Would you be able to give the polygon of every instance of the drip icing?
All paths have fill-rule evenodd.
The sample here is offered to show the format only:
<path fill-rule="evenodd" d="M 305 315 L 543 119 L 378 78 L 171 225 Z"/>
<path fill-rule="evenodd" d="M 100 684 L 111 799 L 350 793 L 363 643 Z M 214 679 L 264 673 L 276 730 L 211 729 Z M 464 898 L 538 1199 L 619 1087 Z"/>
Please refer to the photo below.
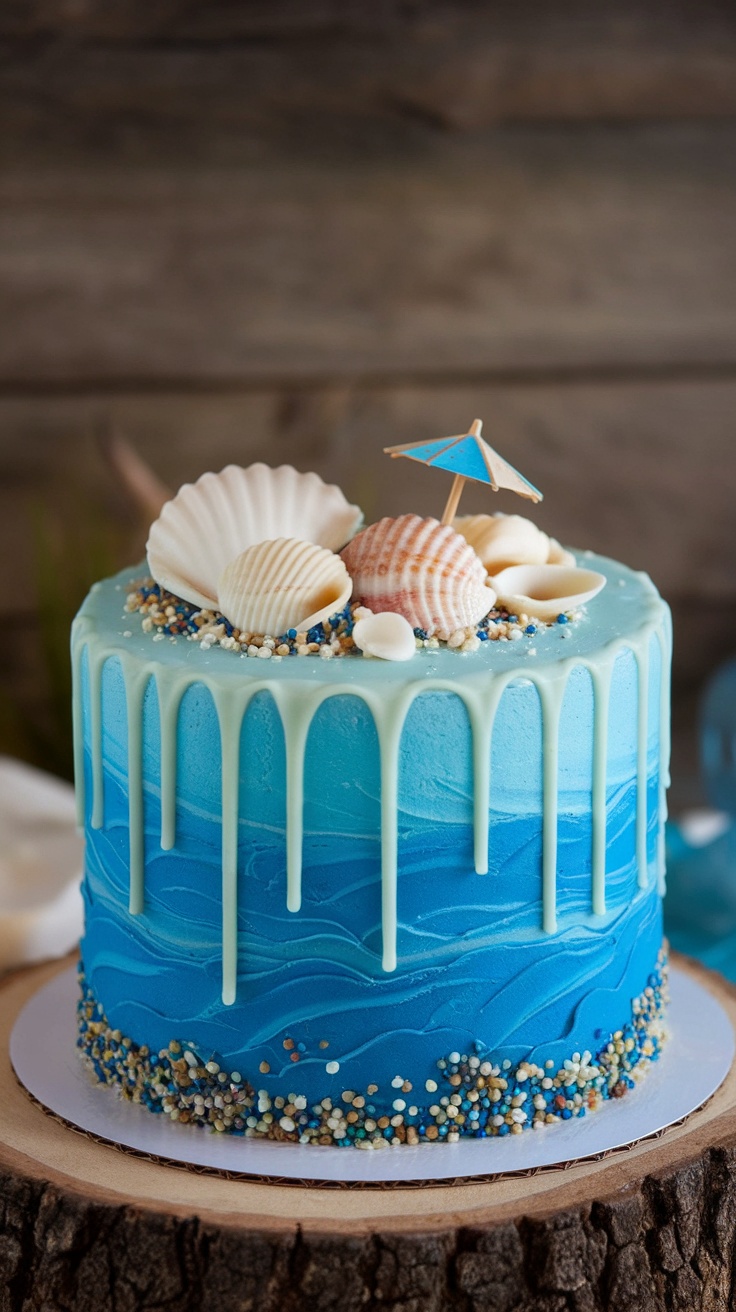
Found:
<path fill-rule="evenodd" d="M 636 822 L 636 844 L 638 879 L 639 888 L 646 887 L 648 879 L 647 842 L 647 787 L 648 765 L 648 724 L 649 644 L 635 653 L 638 675 L 637 738 L 637 799 Z"/>
<path fill-rule="evenodd" d="M 129 835 L 129 854 L 130 876 L 129 907 L 131 915 L 141 915 L 144 909 L 144 832 L 143 809 L 143 751 L 142 730 L 143 704 L 150 673 L 144 668 L 130 672 L 126 682 L 128 765 Z"/>
<path fill-rule="evenodd" d="M 160 670 L 154 672 L 160 719 L 161 827 L 160 845 L 162 850 L 169 851 L 174 847 L 176 840 L 176 771 L 177 721 L 183 688 L 172 684 L 161 676 Z"/>
<path fill-rule="evenodd" d="M 550 935 L 556 933 L 559 723 L 570 672 L 581 667 L 590 671 L 594 695 L 593 769 L 591 782 L 593 834 L 591 904 L 595 915 L 606 913 L 606 802 L 609 695 L 614 664 L 619 654 L 629 649 L 635 657 L 638 686 L 637 745 L 637 855 L 639 887 L 647 886 L 646 830 L 649 646 L 655 634 L 660 646 L 659 883 L 664 879 L 663 822 L 669 758 L 669 616 L 661 602 L 634 634 L 605 643 L 592 657 L 580 655 L 520 672 L 518 668 L 463 673 L 462 683 L 440 678 L 415 678 L 394 692 L 342 681 L 314 688 L 304 680 L 279 683 L 275 678 L 224 680 L 201 668 L 162 667 L 153 660 L 142 660 L 117 644 L 107 646 L 87 616 L 78 616 L 73 631 L 75 765 L 77 776 L 80 823 L 88 807 L 83 794 L 84 724 L 81 687 L 83 660 L 87 658 L 92 792 L 90 814 L 93 829 L 104 824 L 103 765 L 101 713 L 102 673 L 105 661 L 113 656 L 120 663 L 127 699 L 130 878 L 129 908 L 134 916 L 144 912 L 144 853 L 142 743 L 143 702 L 150 679 L 154 679 L 158 695 L 161 739 L 161 847 L 168 851 L 176 841 L 176 763 L 178 711 L 185 689 L 199 683 L 209 690 L 220 728 L 222 783 L 222 998 L 226 1006 L 236 1001 L 238 960 L 238 822 L 241 730 L 250 700 L 262 691 L 274 699 L 283 725 L 286 754 L 286 906 L 296 914 L 301 906 L 302 856 L 305 759 L 310 726 L 319 706 L 331 696 L 357 696 L 365 702 L 375 722 L 379 745 L 381 776 L 382 965 L 388 973 L 397 967 L 398 888 L 397 836 L 400 744 L 405 718 L 415 698 L 426 692 L 448 692 L 459 697 L 465 706 L 472 734 L 474 783 L 474 863 L 477 874 L 488 873 L 491 750 L 494 721 L 504 690 L 512 683 L 527 680 L 535 685 L 541 708 L 543 753 L 542 930 Z"/>
<path fill-rule="evenodd" d="M 670 785 L 670 765 L 671 733 L 670 716 L 671 672 L 670 657 L 672 638 L 672 625 L 670 612 L 665 609 L 662 625 L 657 631 L 661 658 L 660 693 L 660 735 L 658 859 L 657 864 L 658 884 L 660 895 L 664 896 L 666 890 L 665 825 L 668 814 L 666 792 Z"/>
<path fill-rule="evenodd" d="M 237 983 L 238 889 L 238 817 L 241 725 L 244 709 L 230 693 L 223 695 L 219 708 L 221 748 L 222 868 L 222 1000 L 225 1006 L 235 1002 Z"/>
<path fill-rule="evenodd" d="M 92 802 L 91 825 L 94 829 L 102 829 L 104 816 L 104 780 L 102 746 L 102 676 L 103 662 L 98 659 L 89 663 L 90 701 L 90 727 L 92 774 Z"/>
<path fill-rule="evenodd" d="M 606 870 L 606 799 L 609 707 L 610 689 L 613 666 L 609 662 L 601 669 L 590 668 L 595 702 L 594 723 L 592 796 L 593 835 L 592 846 L 592 906 L 595 914 L 604 915 L 606 910 L 605 874 Z"/>
<path fill-rule="evenodd" d="M 563 697 L 570 670 L 566 669 L 560 679 L 548 685 L 535 680 L 542 710 L 543 776 L 543 844 L 542 867 L 542 926 L 545 933 L 554 934 L 557 928 L 556 904 L 557 898 L 556 872 L 557 864 L 557 813 L 558 791 L 559 722 Z"/>

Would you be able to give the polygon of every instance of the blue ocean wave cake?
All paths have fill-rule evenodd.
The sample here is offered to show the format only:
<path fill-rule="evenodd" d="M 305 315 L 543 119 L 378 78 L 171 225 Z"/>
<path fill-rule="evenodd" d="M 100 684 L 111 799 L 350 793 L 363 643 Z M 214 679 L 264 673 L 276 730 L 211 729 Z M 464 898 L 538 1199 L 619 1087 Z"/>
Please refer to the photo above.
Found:
<path fill-rule="evenodd" d="M 166 503 L 150 532 L 147 561 L 94 586 L 75 621 L 72 638 L 77 792 L 87 842 L 78 1047 L 95 1078 L 155 1112 L 221 1133 L 364 1148 L 506 1135 L 580 1117 L 630 1090 L 658 1055 L 664 1035 L 663 834 L 668 766 L 670 613 L 647 576 L 608 559 L 560 547 L 528 519 L 513 515 L 455 516 L 463 476 L 505 485 L 476 425 L 471 432 L 486 468 L 459 465 L 443 521 L 408 514 L 362 527 L 359 509 L 315 476 L 259 465 L 207 475 Z M 518 474 L 521 495 L 539 496 Z"/>

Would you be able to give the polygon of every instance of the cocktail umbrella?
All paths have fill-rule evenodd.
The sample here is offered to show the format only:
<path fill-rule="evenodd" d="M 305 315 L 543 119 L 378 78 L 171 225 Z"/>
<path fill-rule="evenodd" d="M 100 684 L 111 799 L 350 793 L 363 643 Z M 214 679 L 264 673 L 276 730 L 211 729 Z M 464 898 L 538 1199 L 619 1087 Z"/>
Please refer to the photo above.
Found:
<path fill-rule="evenodd" d="M 386 448 L 385 452 L 393 457 L 404 456 L 454 473 L 454 479 L 441 521 L 445 525 L 451 525 L 456 515 L 463 486 L 467 479 L 485 484 L 495 491 L 505 488 L 535 502 L 542 501 L 542 494 L 481 438 L 482 421 L 476 418 L 466 434 Z"/>

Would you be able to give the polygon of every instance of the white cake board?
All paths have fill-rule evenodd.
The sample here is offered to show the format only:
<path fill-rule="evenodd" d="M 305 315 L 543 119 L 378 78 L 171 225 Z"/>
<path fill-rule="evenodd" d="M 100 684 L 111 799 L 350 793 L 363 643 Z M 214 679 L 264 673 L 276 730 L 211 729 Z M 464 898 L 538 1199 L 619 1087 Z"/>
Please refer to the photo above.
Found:
<path fill-rule="evenodd" d="M 703 1105 L 722 1084 L 734 1058 L 734 1031 L 723 1008 L 700 983 L 675 967 L 670 972 L 671 1003 L 668 1015 L 669 1038 L 658 1061 L 651 1066 L 642 1082 L 624 1098 L 608 1101 L 598 1112 L 516 1136 L 364 1151 L 246 1139 L 185 1126 L 121 1100 L 109 1089 L 93 1082 L 78 1054 L 76 1044 L 77 971 L 74 966 L 55 977 L 30 998 L 19 1015 L 11 1035 L 10 1056 L 17 1079 L 42 1106 L 75 1127 L 109 1143 L 178 1165 L 251 1177 L 316 1182 L 374 1184 L 442 1181 L 534 1171 L 605 1154 L 661 1132 Z"/>

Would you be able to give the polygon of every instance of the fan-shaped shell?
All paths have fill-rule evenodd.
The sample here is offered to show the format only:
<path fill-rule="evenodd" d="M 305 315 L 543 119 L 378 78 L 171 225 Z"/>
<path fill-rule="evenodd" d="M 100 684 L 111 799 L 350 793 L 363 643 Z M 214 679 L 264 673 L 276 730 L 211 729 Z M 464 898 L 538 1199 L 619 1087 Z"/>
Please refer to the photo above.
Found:
<path fill-rule="evenodd" d="M 493 577 L 499 601 L 511 611 L 522 612 L 544 619 L 551 619 L 560 614 L 583 605 L 597 595 L 605 585 L 606 579 L 604 575 L 595 571 L 576 567 L 543 564 L 545 565 L 524 565 L 509 567 Z"/>
<path fill-rule="evenodd" d="M 184 485 L 172 500 L 166 503 L 150 531 L 147 547 L 149 570 L 158 584 L 172 593 L 204 608 L 216 608 L 219 577 L 230 561 L 255 544 L 288 535 L 336 551 L 348 541 L 362 519 L 360 509 L 348 503 L 339 487 L 325 484 L 316 473 L 301 474 L 289 465 L 272 469 L 261 462 L 246 468 L 230 465 L 217 474 L 205 473 L 196 483 Z"/>
<path fill-rule="evenodd" d="M 486 572 L 477 555 L 461 535 L 434 519 L 423 519 L 412 513 L 395 519 L 385 518 L 359 533 L 341 553 L 353 581 L 354 594 L 375 612 L 392 611 L 404 616 L 412 626 L 431 634 L 438 630 L 453 631 L 476 623 L 490 611 L 496 595 L 486 580 Z"/>
<path fill-rule="evenodd" d="M 490 574 L 495 574 L 512 565 L 556 563 L 574 565 L 574 558 L 530 520 L 519 515 L 498 513 L 493 515 L 481 514 L 456 518 L 453 527 L 470 543 Z"/>
<path fill-rule="evenodd" d="M 416 654 L 416 641 L 412 627 L 402 615 L 394 612 L 382 612 L 375 614 L 366 614 L 356 621 L 353 628 L 353 639 L 356 646 L 366 654 L 386 660 L 403 661 L 410 659 Z"/>
<path fill-rule="evenodd" d="M 341 610 L 351 595 L 352 583 L 342 560 L 331 551 L 301 539 L 280 539 L 253 544 L 228 564 L 222 574 L 218 591 L 218 609 L 237 628 L 252 633 L 280 636 L 290 628 L 309 628 Z"/>

